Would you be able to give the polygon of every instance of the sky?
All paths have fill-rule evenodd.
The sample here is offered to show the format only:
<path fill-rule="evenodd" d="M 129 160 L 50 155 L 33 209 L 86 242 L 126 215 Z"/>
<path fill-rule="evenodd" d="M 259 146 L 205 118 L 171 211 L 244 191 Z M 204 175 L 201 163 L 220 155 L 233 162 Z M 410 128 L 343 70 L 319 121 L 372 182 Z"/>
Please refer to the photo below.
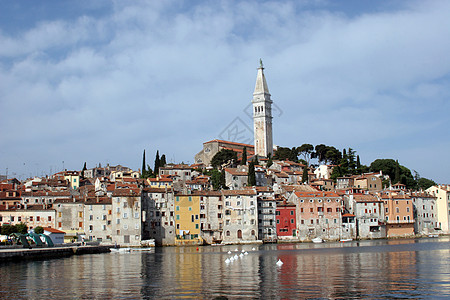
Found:
<path fill-rule="evenodd" d="M 377 158 L 391 158 L 426 178 L 442 183 L 450 183 L 450 32 L 450 1 L 381 1 L 363 0 L 341 1 L 323 0 L 283 1 L 132 1 L 0 0 L 0 173 L 21 179 L 54 173 L 64 169 L 81 170 L 85 161 L 88 167 L 120 164 L 138 170 L 142 163 L 142 154 L 145 148 L 147 162 L 152 166 L 157 150 L 173 163 L 193 163 L 204 142 L 217 138 L 252 143 L 252 121 L 249 111 L 260 58 L 263 62 L 265 74 L 274 105 L 273 136 L 275 146 L 294 147 L 305 143 L 330 145 L 340 149 L 353 148 L 367 166 Z"/>

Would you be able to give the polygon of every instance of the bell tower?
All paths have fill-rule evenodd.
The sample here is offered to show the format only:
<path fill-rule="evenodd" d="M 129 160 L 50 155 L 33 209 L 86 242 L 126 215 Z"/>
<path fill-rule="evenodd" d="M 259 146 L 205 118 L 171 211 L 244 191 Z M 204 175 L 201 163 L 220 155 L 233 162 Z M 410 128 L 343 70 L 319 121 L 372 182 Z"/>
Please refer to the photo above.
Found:
<path fill-rule="evenodd" d="M 272 110 L 271 106 L 273 102 L 270 94 L 264 74 L 264 69 L 262 61 L 260 59 L 260 65 L 257 71 L 256 83 L 252 101 L 253 107 L 254 135 L 254 143 L 255 155 L 262 157 L 268 157 L 269 152 L 273 156 L 272 118 Z"/>

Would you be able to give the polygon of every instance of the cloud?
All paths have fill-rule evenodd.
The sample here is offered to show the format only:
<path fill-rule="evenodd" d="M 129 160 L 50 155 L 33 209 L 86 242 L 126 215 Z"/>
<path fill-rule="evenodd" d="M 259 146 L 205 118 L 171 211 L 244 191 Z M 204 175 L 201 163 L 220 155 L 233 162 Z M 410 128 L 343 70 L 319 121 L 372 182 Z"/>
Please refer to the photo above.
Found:
<path fill-rule="evenodd" d="M 195 5 L 176 2 L 149 1 L 136 3 L 115 2 L 101 14 L 87 10 L 76 18 L 44 18 L 16 34 L 9 34 L 0 26 L 0 98 L 1 168 L 23 169 L 23 161 L 29 161 L 28 165 L 38 163 L 44 171 L 64 160 L 68 168 L 79 168 L 85 160 L 92 164 L 106 161 L 139 167 L 142 150 L 146 147 L 148 155 L 157 149 L 178 161 L 192 161 L 204 141 L 216 138 L 231 121 L 238 117 L 252 124 L 243 111 L 251 100 L 259 57 L 263 58 L 270 91 L 274 100 L 283 111 L 283 116 L 274 119 L 274 137 L 276 145 L 293 146 L 303 143 L 322 143 L 355 148 L 363 160 L 384 154 L 388 155 L 401 154 L 408 158 L 404 164 L 414 169 L 415 162 L 411 153 L 432 152 L 442 138 L 443 126 L 447 125 L 450 61 L 446 58 L 450 52 L 450 21 L 446 14 L 450 5 L 445 2 L 409 2 L 402 7 L 380 9 L 349 14 L 333 10 L 331 3 L 320 1 L 288 2 L 205 2 Z M 440 180 L 447 180 L 445 173 L 429 172 L 437 161 L 430 157 L 428 166 L 420 166 Z M 425 139 L 427 146 L 422 143 L 414 138 Z M 395 152 L 386 151 L 395 147 Z"/>

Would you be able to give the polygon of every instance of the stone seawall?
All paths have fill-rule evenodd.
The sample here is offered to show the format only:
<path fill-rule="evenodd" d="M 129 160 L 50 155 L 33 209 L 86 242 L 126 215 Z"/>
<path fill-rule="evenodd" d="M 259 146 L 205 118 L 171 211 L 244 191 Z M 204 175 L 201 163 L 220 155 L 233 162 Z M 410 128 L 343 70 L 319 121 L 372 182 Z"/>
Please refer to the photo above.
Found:
<path fill-rule="evenodd" d="M 4 249 L 0 250 L 0 262 L 13 261 L 18 261 L 40 259 L 57 258 L 66 257 L 74 255 L 92 254 L 101 253 L 105 253 L 110 252 L 109 246 L 75 246 L 73 247 L 60 247 L 44 248 L 22 249 Z"/>

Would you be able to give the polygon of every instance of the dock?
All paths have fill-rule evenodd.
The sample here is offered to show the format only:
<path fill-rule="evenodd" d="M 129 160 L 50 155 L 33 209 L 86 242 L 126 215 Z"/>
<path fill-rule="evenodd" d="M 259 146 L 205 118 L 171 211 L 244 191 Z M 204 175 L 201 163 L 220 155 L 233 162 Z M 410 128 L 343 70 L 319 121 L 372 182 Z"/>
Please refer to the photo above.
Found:
<path fill-rule="evenodd" d="M 94 254 L 101 253 L 106 253 L 110 252 L 110 246 L 99 246 L 85 245 L 87 246 L 53 247 L 38 248 L 26 249 L 22 248 L 8 249 L 0 249 L 0 262 L 32 260 L 56 258 L 67 257 L 74 255 Z"/>

